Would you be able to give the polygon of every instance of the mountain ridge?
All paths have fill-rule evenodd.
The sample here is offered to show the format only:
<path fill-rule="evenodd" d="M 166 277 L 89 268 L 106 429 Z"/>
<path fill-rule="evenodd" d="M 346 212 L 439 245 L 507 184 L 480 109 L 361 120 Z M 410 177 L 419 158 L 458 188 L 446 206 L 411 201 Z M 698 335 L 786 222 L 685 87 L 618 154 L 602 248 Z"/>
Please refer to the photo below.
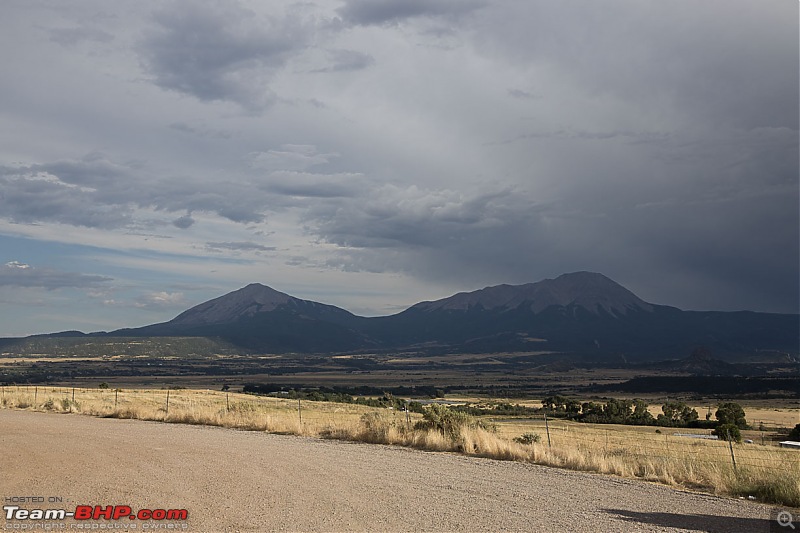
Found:
<path fill-rule="evenodd" d="M 335 306 L 297 298 L 256 282 L 183 311 L 170 321 L 137 328 L 90 334 L 94 336 L 168 337 L 174 336 L 218 338 L 249 352 L 276 353 L 319 353 L 412 351 L 454 353 L 544 351 L 576 355 L 596 360 L 626 358 L 634 361 L 681 357 L 700 345 L 710 347 L 716 355 L 732 360 L 770 351 L 797 355 L 800 326 L 799 316 L 748 312 L 697 312 L 649 303 L 604 275 L 591 272 L 575 272 L 525 285 L 498 285 L 413 305 L 398 314 L 381 317 L 362 317 Z"/>
<path fill-rule="evenodd" d="M 653 306 L 604 275 L 592 272 L 581 271 L 561 275 L 554 279 L 546 279 L 538 282 L 519 285 L 503 284 L 469 292 L 462 292 L 450 297 L 431 302 L 421 302 L 411 307 L 425 310 L 444 309 L 458 309 L 462 310 L 479 305 L 485 309 L 515 308 L 530 302 L 530 309 L 536 314 L 552 306 L 570 307 L 574 305 L 585 308 L 591 312 L 597 312 L 598 308 L 624 314 L 633 309 L 652 311 Z"/>

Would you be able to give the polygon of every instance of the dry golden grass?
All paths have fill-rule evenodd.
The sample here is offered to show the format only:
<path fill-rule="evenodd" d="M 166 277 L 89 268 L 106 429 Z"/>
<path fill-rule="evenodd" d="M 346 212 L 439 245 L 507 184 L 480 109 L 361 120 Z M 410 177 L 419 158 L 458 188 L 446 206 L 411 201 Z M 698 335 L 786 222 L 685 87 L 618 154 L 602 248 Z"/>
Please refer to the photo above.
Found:
<path fill-rule="evenodd" d="M 406 446 L 427 450 L 457 452 L 476 456 L 533 463 L 640 479 L 720 494 L 753 496 L 762 501 L 800 508 L 800 451 L 756 444 L 733 444 L 737 467 L 734 472 L 728 443 L 673 436 L 673 429 L 646 427 L 583 424 L 561 420 L 549 421 L 550 445 L 543 421 L 530 419 L 498 422 L 496 432 L 478 428 L 463 428 L 454 436 L 413 427 L 421 415 L 413 414 L 407 419 L 405 413 L 351 404 L 302 401 L 298 412 L 298 400 L 205 390 L 170 390 L 167 411 L 167 390 L 111 389 L 75 389 L 75 402 L 70 388 L 42 387 L 3 387 L 0 405 L 5 408 L 77 413 L 105 417 L 130 418 L 178 423 L 210 425 L 250 430 Z M 525 433 L 536 433 L 541 437 L 539 442 L 520 444 L 513 439 Z"/>

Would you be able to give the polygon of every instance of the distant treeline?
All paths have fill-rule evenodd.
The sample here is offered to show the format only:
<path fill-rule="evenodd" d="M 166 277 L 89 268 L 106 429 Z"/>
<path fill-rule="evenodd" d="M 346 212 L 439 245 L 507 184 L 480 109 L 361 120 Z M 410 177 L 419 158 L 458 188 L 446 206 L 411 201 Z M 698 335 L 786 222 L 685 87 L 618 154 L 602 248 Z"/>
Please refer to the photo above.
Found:
<path fill-rule="evenodd" d="M 634 378 L 619 384 L 604 385 L 592 387 L 596 391 L 617 391 L 629 393 L 641 393 L 664 392 L 668 393 L 691 392 L 701 393 L 705 395 L 720 395 L 737 396 L 745 394 L 780 395 L 785 397 L 787 393 L 792 397 L 800 397 L 800 376 L 780 377 L 730 377 L 708 376 L 649 376 Z"/>
<path fill-rule="evenodd" d="M 704 420 L 700 420 L 696 410 L 679 401 L 668 401 L 661 406 L 662 413 L 654 417 L 648 410 L 648 404 L 640 399 L 609 399 L 605 403 L 587 402 L 580 403 L 556 394 L 543 400 L 543 407 L 551 416 L 555 415 L 586 423 L 642 425 L 652 425 L 666 427 L 713 429 L 712 433 L 721 439 L 741 441 L 740 430 L 749 428 L 744 410 L 739 404 L 732 402 L 723 402 L 719 404 L 712 421 L 710 409 Z"/>
<path fill-rule="evenodd" d="M 450 387 L 440 388 L 429 386 L 417 386 L 413 387 L 401 386 L 394 387 L 354 386 L 308 387 L 301 384 L 276 384 L 246 383 L 243 388 L 243 392 L 261 394 L 267 394 L 276 392 L 303 391 L 316 391 L 320 393 L 335 393 L 353 396 L 378 396 L 387 393 L 399 396 L 423 396 L 432 398 L 441 397 L 450 391 Z"/>
<path fill-rule="evenodd" d="M 443 391 L 432 387 L 404 387 L 380 388 L 367 386 L 349 387 L 326 387 L 306 388 L 299 386 L 268 384 L 255 384 L 251 383 L 243 385 L 243 392 L 251 394 L 270 395 L 291 399 L 297 399 L 311 401 L 323 401 L 341 403 L 350 403 L 375 407 L 403 409 L 407 407 L 412 412 L 422 412 L 422 403 L 414 401 L 409 402 L 397 396 L 409 396 L 414 395 L 436 397 L 443 395 Z"/>

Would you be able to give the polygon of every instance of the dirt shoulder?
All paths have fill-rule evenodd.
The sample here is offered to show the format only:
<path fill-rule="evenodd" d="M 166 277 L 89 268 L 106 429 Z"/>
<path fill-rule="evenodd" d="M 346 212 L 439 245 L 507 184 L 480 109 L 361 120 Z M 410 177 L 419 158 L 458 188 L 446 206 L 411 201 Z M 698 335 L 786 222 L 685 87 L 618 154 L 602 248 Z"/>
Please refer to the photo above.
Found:
<path fill-rule="evenodd" d="M 77 505 L 128 505 L 135 509 L 188 509 L 187 531 L 449 531 L 706 531 L 717 532 L 740 531 L 768 532 L 770 507 L 752 502 L 674 490 L 660 485 L 532 465 L 381 446 L 206 427 L 6 410 L 0 410 L 0 449 L 3 455 L 0 497 L 63 497 L 63 504 L 15 503 L 22 508 L 73 508 Z M 14 525 L 3 515 L 0 528 Z M 129 525 L 145 526 L 147 522 L 127 521 Z"/>

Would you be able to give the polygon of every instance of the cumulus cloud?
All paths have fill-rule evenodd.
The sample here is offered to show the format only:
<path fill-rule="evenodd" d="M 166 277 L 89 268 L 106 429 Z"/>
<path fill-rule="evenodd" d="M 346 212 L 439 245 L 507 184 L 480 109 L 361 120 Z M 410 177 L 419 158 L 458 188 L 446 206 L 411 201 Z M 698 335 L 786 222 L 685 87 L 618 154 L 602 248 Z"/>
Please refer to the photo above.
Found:
<path fill-rule="evenodd" d="M 51 290 L 66 288 L 83 288 L 94 287 L 112 280 L 112 278 L 104 276 L 61 271 L 55 269 L 34 267 L 30 265 L 16 261 L 9 261 L 0 268 L 0 286 L 21 287 L 33 287 Z"/>
<path fill-rule="evenodd" d="M 94 228 L 113 229 L 131 226 L 135 221 L 136 209 L 148 208 L 169 213 L 191 211 L 211 212 L 235 222 L 246 223 L 262 221 L 268 208 L 264 198 L 253 197 L 251 184 L 246 181 L 226 182 L 211 179 L 199 180 L 193 177 L 178 177 L 159 175 L 133 164 L 125 164 L 112 161 L 102 154 L 93 153 L 80 159 L 11 167 L 0 167 L 0 184 L 4 187 L 0 197 L 0 217 L 19 223 L 53 222 Z M 187 215 L 174 220 L 175 226 L 184 229 L 191 226 L 193 219 Z"/>
<path fill-rule="evenodd" d="M 278 16 L 257 14 L 238 3 L 213 2 L 178 2 L 158 11 L 153 16 L 154 27 L 147 34 L 140 48 L 141 57 L 154 82 L 162 88 L 193 96 L 203 101 L 230 101 L 257 112 L 272 103 L 276 98 L 269 84 L 277 71 L 281 69 L 292 56 L 302 50 L 312 37 L 314 29 L 313 21 L 304 20 L 299 14 L 288 13 Z"/>
<path fill-rule="evenodd" d="M 156 292 L 150 292 L 139 297 L 134 304 L 138 308 L 154 310 L 179 309 L 184 309 L 188 304 L 182 292 L 174 292 L 158 291 Z"/>

